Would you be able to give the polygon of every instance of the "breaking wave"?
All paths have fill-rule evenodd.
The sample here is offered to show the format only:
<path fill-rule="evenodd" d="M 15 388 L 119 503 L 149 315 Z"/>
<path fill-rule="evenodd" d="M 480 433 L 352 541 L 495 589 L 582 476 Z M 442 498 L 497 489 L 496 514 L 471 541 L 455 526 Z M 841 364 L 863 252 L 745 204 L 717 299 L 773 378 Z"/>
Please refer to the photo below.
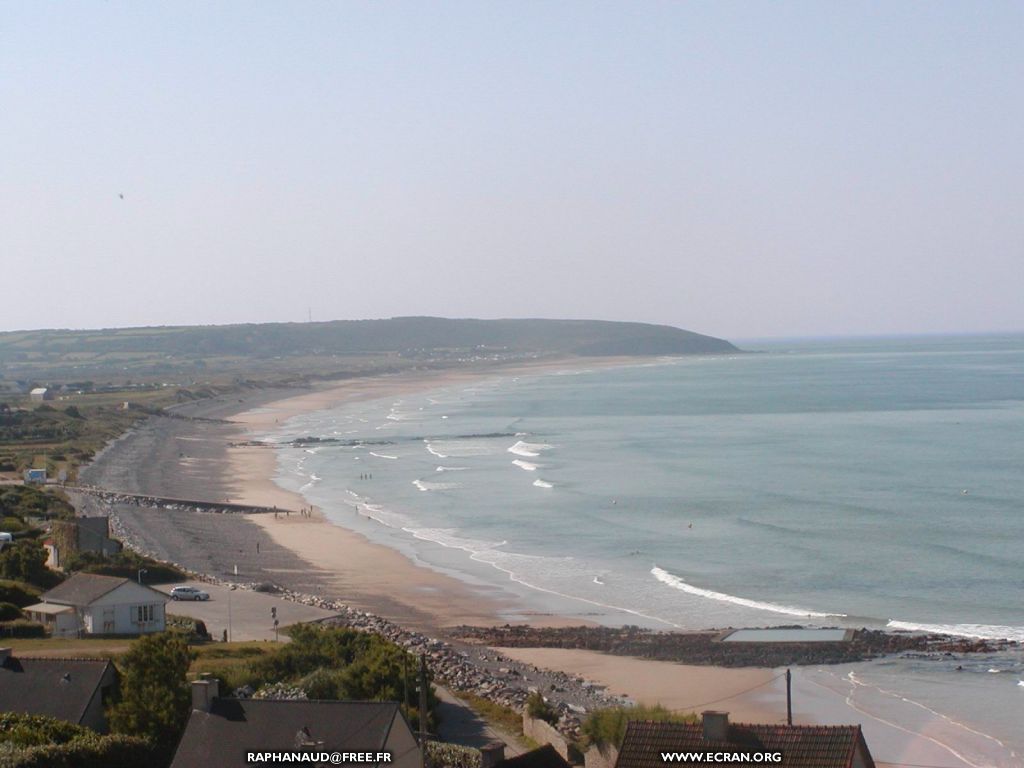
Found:
<path fill-rule="evenodd" d="M 530 443 L 520 440 L 506 450 L 509 452 L 521 456 L 531 458 L 540 456 L 541 451 L 552 449 L 550 445 L 542 443 Z"/>
<path fill-rule="evenodd" d="M 693 586 L 674 575 L 655 565 L 650 572 L 659 582 L 692 595 L 729 603 L 755 609 L 794 616 L 812 618 L 845 617 L 845 614 L 820 612 L 808 610 L 802 608 L 752 600 Z"/>
<path fill-rule="evenodd" d="M 421 491 L 441 491 L 454 489 L 460 487 L 460 484 L 456 483 L 431 482 L 418 479 L 411 482 Z"/>
<path fill-rule="evenodd" d="M 1024 643 L 1024 627 L 1000 625 L 972 624 L 936 624 L 909 622 L 896 620 L 890 620 L 887 624 L 888 629 L 895 630 L 947 635 L 962 637 L 996 640 L 1012 640 Z"/>

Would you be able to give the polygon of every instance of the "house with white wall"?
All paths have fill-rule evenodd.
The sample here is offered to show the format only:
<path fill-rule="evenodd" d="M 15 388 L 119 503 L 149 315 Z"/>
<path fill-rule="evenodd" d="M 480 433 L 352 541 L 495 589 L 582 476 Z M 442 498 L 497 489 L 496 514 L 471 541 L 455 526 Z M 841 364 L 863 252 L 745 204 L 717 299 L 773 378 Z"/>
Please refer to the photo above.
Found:
<path fill-rule="evenodd" d="M 165 631 L 165 605 L 169 598 L 166 594 L 126 578 L 80 573 L 74 575 L 53 589 L 41 595 L 39 603 L 23 609 L 34 620 L 46 624 L 54 635 L 69 636 L 100 634 L 137 635 Z"/>

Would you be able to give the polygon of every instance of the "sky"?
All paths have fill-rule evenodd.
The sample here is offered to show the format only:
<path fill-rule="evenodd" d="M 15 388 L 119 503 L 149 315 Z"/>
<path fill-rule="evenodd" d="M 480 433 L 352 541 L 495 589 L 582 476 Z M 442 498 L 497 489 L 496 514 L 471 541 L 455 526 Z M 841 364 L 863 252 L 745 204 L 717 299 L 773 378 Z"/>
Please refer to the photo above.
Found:
<path fill-rule="evenodd" d="M 1009 2 L 407 2 L 26 2 L 0 0 L 0 330 L 348 319 L 410 315 L 589 318 L 663 323 L 727 338 L 1008 331 L 1024 329 L 1024 4 Z"/>

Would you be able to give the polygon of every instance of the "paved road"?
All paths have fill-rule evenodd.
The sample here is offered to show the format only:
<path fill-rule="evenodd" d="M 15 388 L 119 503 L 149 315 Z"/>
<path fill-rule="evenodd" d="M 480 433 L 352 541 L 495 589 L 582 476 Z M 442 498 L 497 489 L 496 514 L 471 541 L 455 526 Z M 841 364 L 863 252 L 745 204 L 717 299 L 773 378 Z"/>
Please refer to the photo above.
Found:
<path fill-rule="evenodd" d="M 275 636 L 271 608 L 276 607 L 279 624 L 281 628 L 294 623 L 315 621 L 337 615 L 332 612 L 276 597 L 247 590 L 231 590 L 225 587 L 196 582 L 188 584 L 210 593 L 210 601 L 173 601 L 168 603 L 166 609 L 169 614 L 192 617 L 204 621 L 208 630 L 215 639 L 221 639 L 224 630 L 229 629 L 231 641 L 274 640 Z M 155 588 L 168 593 L 174 585 L 163 585 Z M 282 640 L 288 639 L 283 635 L 279 635 Z"/>
<path fill-rule="evenodd" d="M 441 717 L 441 723 L 438 734 L 444 741 L 478 748 L 499 739 L 506 744 L 505 757 L 511 757 L 523 754 L 527 750 L 520 737 L 514 736 L 483 720 L 478 714 L 446 688 L 438 685 L 435 689 L 439 702 L 438 710 Z"/>

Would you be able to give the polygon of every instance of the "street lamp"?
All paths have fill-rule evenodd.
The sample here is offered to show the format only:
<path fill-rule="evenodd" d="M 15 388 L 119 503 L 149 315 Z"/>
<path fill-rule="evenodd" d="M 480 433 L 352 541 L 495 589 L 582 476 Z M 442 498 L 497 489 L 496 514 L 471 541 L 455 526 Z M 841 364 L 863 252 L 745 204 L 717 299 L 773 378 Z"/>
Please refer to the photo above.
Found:
<path fill-rule="evenodd" d="M 139 568 L 137 578 L 140 585 L 143 583 L 142 578 L 143 574 L 144 574 L 148 573 L 147 569 L 143 568 Z"/>

